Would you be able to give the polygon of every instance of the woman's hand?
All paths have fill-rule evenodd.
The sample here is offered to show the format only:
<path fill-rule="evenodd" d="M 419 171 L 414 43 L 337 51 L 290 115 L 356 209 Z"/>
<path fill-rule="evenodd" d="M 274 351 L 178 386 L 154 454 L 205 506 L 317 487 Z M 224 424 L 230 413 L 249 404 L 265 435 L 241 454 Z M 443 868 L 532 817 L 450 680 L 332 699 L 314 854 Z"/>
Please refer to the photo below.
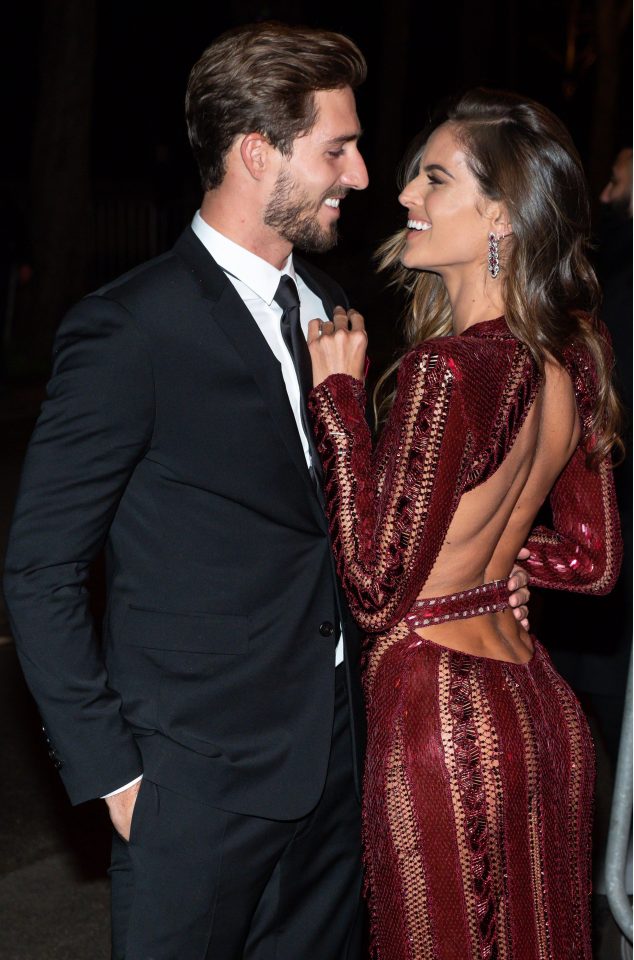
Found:
<path fill-rule="evenodd" d="M 310 320 L 307 340 L 313 366 L 313 385 L 317 386 L 331 374 L 347 374 L 359 380 L 364 379 L 367 338 L 363 316 L 353 309 L 347 311 L 342 307 L 335 307 L 333 321 Z"/>

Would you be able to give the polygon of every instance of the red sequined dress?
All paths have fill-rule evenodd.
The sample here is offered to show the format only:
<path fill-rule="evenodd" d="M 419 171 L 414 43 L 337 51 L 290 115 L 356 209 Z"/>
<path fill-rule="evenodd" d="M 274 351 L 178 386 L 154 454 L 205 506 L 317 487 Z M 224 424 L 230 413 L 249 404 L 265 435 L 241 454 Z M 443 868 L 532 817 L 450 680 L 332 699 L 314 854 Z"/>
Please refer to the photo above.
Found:
<path fill-rule="evenodd" d="M 447 596 L 416 602 L 440 550 L 461 496 L 492 476 L 512 446 L 543 380 L 526 347 L 511 335 L 503 318 L 474 325 L 459 336 L 428 341 L 414 348 L 401 362 L 394 406 L 376 449 L 372 451 L 362 384 L 349 376 L 333 375 L 311 392 L 310 405 L 324 471 L 326 500 L 337 569 L 355 619 L 367 633 L 365 685 L 369 729 L 364 794 L 365 859 L 374 955 L 388 960 L 590 960 L 590 838 L 594 768 L 590 734 L 578 702 L 536 639 L 533 659 L 522 665 L 459 652 L 423 638 L 413 628 L 505 608 L 509 596 L 503 581 Z M 534 585 L 601 594 L 610 591 L 618 574 L 621 545 L 612 476 L 607 463 L 591 472 L 580 444 L 550 494 L 554 529 L 535 528 L 528 543 L 532 556 L 526 564 Z M 581 351 L 570 348 L 565 355 L 586 435 L 595 384 L 592 367 Z"/>

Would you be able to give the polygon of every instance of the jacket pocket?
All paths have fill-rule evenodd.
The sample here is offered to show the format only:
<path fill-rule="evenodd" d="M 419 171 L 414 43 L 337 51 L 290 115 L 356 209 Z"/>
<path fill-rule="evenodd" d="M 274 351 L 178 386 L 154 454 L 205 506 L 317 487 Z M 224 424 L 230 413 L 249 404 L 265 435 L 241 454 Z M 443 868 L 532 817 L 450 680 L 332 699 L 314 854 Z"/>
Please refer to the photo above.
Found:
<path fill-rule="evenodd" d="M 127 645 L 148 649 L 205 654 L 204 653 L 232 656 L 246 654 L 249 648 L 249 620 L 247 616 L 206 613 L 185 613 L 145 608 L 140 606 L 130 605 L 127 610 L 123 625 L 122 638 Z"/>

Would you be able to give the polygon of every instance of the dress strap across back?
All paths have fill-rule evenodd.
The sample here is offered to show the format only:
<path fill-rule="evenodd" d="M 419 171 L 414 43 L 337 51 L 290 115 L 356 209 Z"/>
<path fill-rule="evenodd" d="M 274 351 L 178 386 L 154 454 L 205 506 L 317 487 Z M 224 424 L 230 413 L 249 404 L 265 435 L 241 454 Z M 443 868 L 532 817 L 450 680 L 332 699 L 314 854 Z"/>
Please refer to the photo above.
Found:
<path fill-rule="evenodd" d="M 439 597 L 422 599 L 415 601 L 405 619 L 409 626 L 414 629 L 442 623 L 447 621 L 473 617 L 503 610 L 509 606 L 508 579 L 502 579 L 489 582 L 474 588 Z"/>

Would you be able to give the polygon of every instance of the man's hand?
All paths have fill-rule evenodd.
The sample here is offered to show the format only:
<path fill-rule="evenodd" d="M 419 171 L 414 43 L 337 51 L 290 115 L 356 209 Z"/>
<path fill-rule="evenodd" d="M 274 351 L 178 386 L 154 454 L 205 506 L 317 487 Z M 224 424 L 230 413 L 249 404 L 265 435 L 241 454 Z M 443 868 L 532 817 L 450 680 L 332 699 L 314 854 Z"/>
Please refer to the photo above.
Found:
<path fill-rule="evenodd" d="M 139 781 L 125 790 L 106 799 L 112 824 L 117 832 L 126 842 L 129 841 L 131 824 L 133 812 L 137 797 L 142 781 Z"/>
<path fill-rule="evenodd" d="M 511 595 L 509 599 L 509 603 L 513 611 L 515 617 L 526 631 L 529 631 L 528 610 L 528 604 L 530 597 L 530 592 L 528 588 L 529 577 L 524 569 L 516 565 L 513 569 L 509 578 L 508 585 Z M 530 551 L 526 548 L 522 548 L 519 553 L 517 559 L 520 560 L 526 560 L 530 555 Z"/>

